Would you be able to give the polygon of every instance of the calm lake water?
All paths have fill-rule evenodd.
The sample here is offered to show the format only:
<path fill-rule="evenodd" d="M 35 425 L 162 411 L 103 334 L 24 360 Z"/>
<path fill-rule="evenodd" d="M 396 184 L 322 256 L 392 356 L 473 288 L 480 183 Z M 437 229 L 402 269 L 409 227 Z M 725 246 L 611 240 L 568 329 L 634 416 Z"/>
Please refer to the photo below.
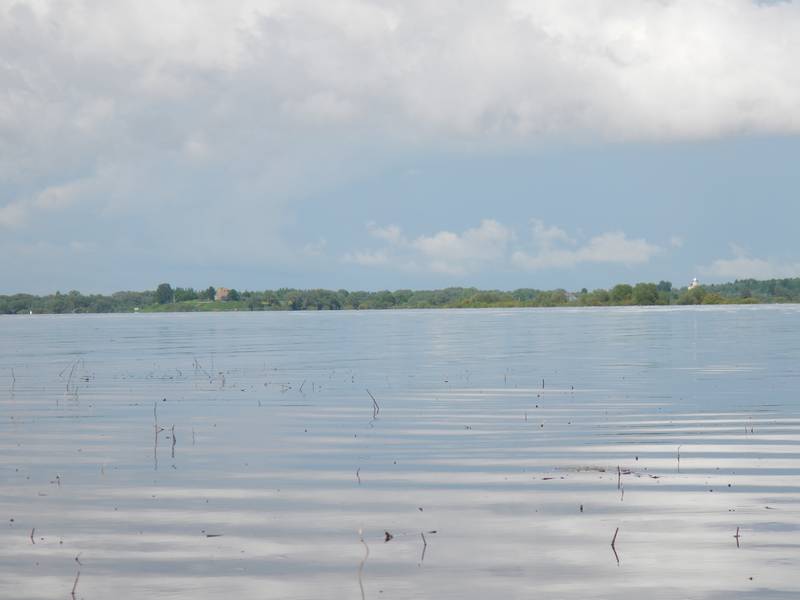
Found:
<path fill-rule="evenodd" d="M 748 307 L 102 315 L 0 317 L 0 599 L 64 598 L 107 599 L 390 599 L 453 598 L 768 599 L 800 597 L 800 306 Z"/>

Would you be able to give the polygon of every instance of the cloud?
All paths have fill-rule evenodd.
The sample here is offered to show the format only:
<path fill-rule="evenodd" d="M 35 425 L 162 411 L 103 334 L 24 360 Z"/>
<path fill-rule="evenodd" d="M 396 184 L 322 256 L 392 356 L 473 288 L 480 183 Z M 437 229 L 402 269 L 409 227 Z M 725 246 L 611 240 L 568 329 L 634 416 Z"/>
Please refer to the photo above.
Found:
<path fill-rule="evenodd" d="M 316 258 L 324 257 L 327 244 L 327 239 L 321 238 L 316 241 L 308 243 L 304 245 L 303 250 L 304 254 L 309 257 Z"/>
<path fill-rule="evenodd" d="M 26 220 L 28 211 L 25 202 L 11 202 L 8 205 L 0 207 L 0 227 L 13 228 L 21 226 Z"/>
<path fill-rule="evenodd" d="M 405 243 L 405 239 L 402 234 L 402 230 L 397 225 L 390 225 L 383 227 L 378 226 L 373 222 L 369 222 L 367 226 L 368 231 L 371 236 L 376 238 L 381 239 L 393 244 Z"/>
<path fill-rule="evenodd" d="M 383 249 L 361 251 L 345 255 L 345 261 L 366 266 L 399 267 L 420 269 L 431 272 L 453 275 L 463 275 L 494 267 L 532 270 L 572 268 L 582 263 L 636 265 L 646 263 L 663 249 L 642 239 L 631 239 L 621 232 L 609 232 L 598 235 L 581 244 L 562 229 L 535 219 L 531 221 L 531 240 L 526 245 L 535 248 L 533 252 L 517 247 L 519 239 L 512 229 L 493 219 L 484 219 L 478 226 L 458 233 L 445 230 L 408 239 L 397 225 L 379 227 L 372 223 L 368 224 L 368 231 L 371 236 L 384 241 L 386 245 Z"/>
<path fill-rule="evenodd" d="M 350 101 L 330 91 L 321 91 L 298 100 L 286 100 L 282 106 L 283 110 L 299 120 L 307 120 L 313 122 L 326 123 L 347 122 L 352 120 L 356 115 L 356 106 Z"/>
<path fill-rule="evenodd" d="M 708 277 L 728 280 L 735 279 L 764 279 L 800 277 L 800 262 L 784 262 L 776 260 L 751 257 L 745 249 L 735 244 L 731 244 L 731 249 L 734 256 L 730 258 L 715 259 L 710 264 L 699 268 L 701 275 Z"/>
<path fill-rule="evenodd" d="M 563 243 L 574 244 L 575 242 L 564 230 L 554 226 L 547 226 L 540 220 L 534 218 L 531 222 L 533 238 L 534 243 L 540 248 L 544 250 L 548 250 L 559 243 Z"/>
<path fill-rule="evenodd" d="M 493 219 L 483 219 L 477 228 L 471 228 L 459 233 L 444 230 L 428 236 L 422 235 L 412 239 L 406 237 L 399 226 L 391 225 L 380 227 L 373 222 L 367 223 L 367 230 L 370 236 L 385 242 L 386 247 L 379 250 L 365 250 L 347 253 L 344 257 L 344 261 L 365 266 L 387 266 L 409 270 L 421 270 L 443 274 L 458 275 L 474 272 L 489 263 L 503 259 L 506 253 L 507 244 L 513 237 L 512 231 Z"/>
<path fill-rule="evenodd" d="M 468 139 L 500 146 L 553 136 L 596 136 L 616 140 L 696 139 L 743 133 L 791 133 L 800 131 L 800 77 L 793 58 L 800 53 L 800 6 L 796 3 L 757 3 L 750 0 L 674 0 L 670 1 L 598 0 L 587 8 L 582 0 L 503 1 L 487 3 L 411 0 L 397 5 L 359 0 L 268 2 L 249 0 L 197 4 L 161 3 L 142 9 L 140 1 L 120 0 L 109 5 L 69 0 L 53 3 L 18 0 L 0 0 L 0 90 L 0 150 L 13 159 L 0 166 L 5 177 L 52 170 L 103 154 L 129 160 L 137 149 L 184 148 L 187 153 L 205 155 L 214 137 L 221 143 L 213 148 L 230 152 L 243 138 L 260 150 L 310 131 L 341 132 L 402 142 L 423 139 L 445 142 Z M 201 125 L 214 131 L 199 134 Z"/>
<path fill-rule="evenodd" d="M 0 228 L 16 242 L 68 241 L 64 228 L 104 249 L 110 263 L 124 264 L 125 252 L 151 253 L 149 265 L 158 270 L 164 258 L 230 266 L 278 264 L 284 271 L 308 254 L 286 233 L 306 198 L 399 157 L 422 151 L 504 152 L 562 140 L 649 141 L 708 139 L 743 134 L 797 134 L 800 130 L 800 3 L 759 3 L 748 0 L 595 0 L 503 0 L 483 2 L 409 0 L 401 3 L 359 0 L 235 0 L 197 3 L 120 0 L 113 2 L 0 0 Z M 376 239 L 396 244 L 394 254 L 406 254 L 417 268 L 467 273 L 490 261 L 502 262 L 513 241 L 479 239 L 466 232 L 440 232 L 401 244 L 390 230 L 375 233 Z M 554 228 L 536 233 L 537 245 L 516 249 L 520 264 L 589 262 L 578 243 Z M 594 256 L 652 256 L 652 245 L 617 233 L 595 241 Z M 2 278 L 12 280 L 17 267 L 0 263 Z M 89 271 L 74 263 L 75 276 Z"/>
<path fill-rule="evenodd" d="M 420 236 L 410 243 L 411 247 L 420 253 L 432 271 L 444 273 L 459 274 L 465 273 L 489 262 L 495 261 L 505 256 L 507 244 L 513 237 L 511 230 L 494 220 L 485 218 L 477 228 L 468 229 L 459 234 L 448 231 L 441 231 L 431 236 Z"/>
<path fill-rule="evenodd" d="M 344 259 L 345 262 L 353 263 L 358 265 L 371 267 L 387 265 L 391 260 L 385 251 L 357 251 L 355 252 L 345 254 Z"/>
<path fill-rule="evenodd" d="M 56 185 L 51 185 L 30 196 L 15 200 L 0 208 L 0 227 L 13 228 L 23 227 L 38 216 L 65 211 L 74 205 L 91 198 L 101 190 L 108 185 L 109 173 L 100 173 L 93 177 L 81 178 Z"/>
<path fill-rule="evenodd" d="M 511 256 L 512 263 L 518 267 L 529 270 L 537 270 L 559 268 L 572 268 L 583 263 L 635 265 L 647 263 L 655 255 L 662 251 L 660 247 L 650 243 L 643 239 L 632 239 L 622 232 L 610 232 L 601 234 L 591 238 L 584 245 L 579 245 L 562 230 L 555 227 L 547 227 L 540 221 L 534 220 L 532 224 L 533 244 L 536 248 L 535 253 L 517 249 Z M 572 247 L 563 248 L 564 241 Z"/>
<path fill-rule="evenodd" d="M 201 162 L 209 158 L 212 154 L 212 149 L 208 141 L 202 132 L 195 132 L 185 139 L 183 146 L 183 151 L 190 160 Z"/>
<path fill-rule="evenodd" d="M 584 248 L 579 249 L 576 253 L 582 262 L 609 263 L 617 263 L 627 265 L 633 265 L 645 263 L 662 250 L 659 246 L 654 245 L 641 238 L 631 239 L 622 232 L 611 232 L 592 238 Z"/>

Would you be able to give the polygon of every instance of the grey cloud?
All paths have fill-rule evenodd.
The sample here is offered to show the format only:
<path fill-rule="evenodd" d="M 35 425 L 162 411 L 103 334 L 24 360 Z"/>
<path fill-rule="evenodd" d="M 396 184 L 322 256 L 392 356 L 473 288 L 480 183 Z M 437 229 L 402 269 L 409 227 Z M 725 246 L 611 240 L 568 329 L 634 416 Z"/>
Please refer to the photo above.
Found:
<path fill-rule="evenodd" d="M 15 160 L 4 161 L 6 178 L 45 176 L 93 163 L 101 156 L 121 161 L 154 151 L 180 154 L 199 135 L 230 163 L 246 157 L 243 146 L 269 159 L 294 139 L 312 143 L 322 134 L 341 131 L 402 142 L 417 139 L 484 139 L 496 144 L 517 143 L 529 137 L 598 135 L 612 139 L 696 138 L 743 132 L 797 132 L 800 128 L 800 77 L 792 61 L 800 51 L 800 8 L 790 3 L 761 8 L 749 1 L 677 0 L 669 3 L 605 0 L 578 9 L 576 1 L 478 3 L 410 2 L 401 5 L 351 1 L 326 2 L 254 3 L 205 3 L 190 12 L 168 2 L 146 8 L 129 0 L 106 5 L 65 2 L 42 4 L 0 2 L 0 77 L 5 91 L 0 99 L 0 147 Z"/>
<path fill-rule="evenodd" d="M 40 253 L 76 239 L 105 250 L 97 260 L 120 261 L 129 255 L 222 265 L 239 263 L 297 265 L 305 253 L 284 234 L 304 197 L 367 169 L 381 151 L 430 147 L 511 148 L 544 139 L 598 137 L 611 140 L 693 139 L 741 133 L 800 132 L 800 74 L 793 63 L 800 52 L 800 7 L 793 4 L 759 6 L 747 0 L 648 2 L 628 0 L 522 2 L 368 2 L 359 0 L 272 2 L 249 1 L 145 4 L 131 0 L 105 3 L 0 0 L 0 229 L 9 252 L 42 242 Z M 12 274 L 15 268 L 6 258 L 1 273 Z"/>

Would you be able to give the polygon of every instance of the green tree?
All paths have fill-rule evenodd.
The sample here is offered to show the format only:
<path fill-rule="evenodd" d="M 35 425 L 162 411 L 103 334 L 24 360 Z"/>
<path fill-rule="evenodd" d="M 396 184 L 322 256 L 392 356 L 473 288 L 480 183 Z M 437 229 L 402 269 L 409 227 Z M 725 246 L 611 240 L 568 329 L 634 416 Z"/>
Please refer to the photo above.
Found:
<path fill-rule="evenodd" d="M 608 305 L 610 301 L 610 295 L 607 290 L 600 288 L 601 289 L 596 289 L 589 293 L 582 296 L 581 300 L 583 304 L 590 306 L 601 306 Z"/>
<path fill-rule="evenodd" d="M 683 305 L 702 304 L 707 293 L 703 286 L 701 286 L 686 290 L 679 296 L 677 303 Z"/>
<path fill-rule="evenodd" d="M 397 303 L 391 291 L 383 290 L 372 294 L 370 308 L 382 309 L 391 308 Z"/>
<path fill-rule="evenodd" d="M 257 296 L 252 293 L 247 299 L 247 305 L 250 311 L 262 310 L 263 306 L 261 302 Z"/>
<path fill-rule="evenodd" d="M 662 280 L 657 285 L 657 290 L 660 292 L 671 292 L 673 288 L 673 286 L 671 282 Z"/>
<path fill-rule="evenodd" d="M 715 292 L 707 292 L 703 298 L 702 304 L 725 304 L 725 299 L 721 295 Z"/>
<path fill-rule="evenodd" d="M 287 290 L 284 296 L 289 308 L 294 311 L 298 310 L 302 310 L 304 305 L 304 300 L 303 296 L 301 292 L 297 290 Z"/>
<path fill-rule="evenodd" d="M 170 284 L 166 283 L 162 283 L 157 287 L 156 292 L 156 297 L 158 304 L 165 304 L 172 303 L 174 295 L 173 290 Z"/>
<path fill-rule="evenodd" d="M 633 294 L 633 287 L 627 284 L 618 284 L 610 291 L 610 299 L 613 304 L 629 304 Z"/>
<path fill-rule="evenodd" d="M 633 303 L 637 305 L 655 305 L 659 299 L 659 292 L 656 284 L 650 283 L 639 283 L 633 288 L 632 297 Z"/>
<path fill-rule="evenodd" d="M 240 293 L 235 289 L 230 289 L 227 298 L 228 301 L 239 301 L 241 298 Z"/>
<path fill-rule="evenodd" d="M 277 294 L 274 291 L 268 290 L 262 294 L 264 304 L 272 308 L 280 307 L 280 300 Z"/>
<path fill-rule="evenodd" d="M 181 288 L 179 287 L 174 289 L 174 302 L 181 302 L 198 299 L 198 295 L 193 288 Z"/>

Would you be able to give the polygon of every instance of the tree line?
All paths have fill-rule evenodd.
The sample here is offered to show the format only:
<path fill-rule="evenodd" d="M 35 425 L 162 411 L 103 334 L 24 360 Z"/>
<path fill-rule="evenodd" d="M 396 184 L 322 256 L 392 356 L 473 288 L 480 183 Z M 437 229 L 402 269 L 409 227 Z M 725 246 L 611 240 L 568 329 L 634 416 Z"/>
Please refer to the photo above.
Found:
<path fill-rule="evenodd" d="M 215 300 L 217 290 L 213 287 L 202 289 L 175 287 L 167 283 L 160 284 L 156 289 L 145 291 L 122 291 L 107 295 L 96 294 L 84 295 L 77 291 L 39 296 L 28 294 L 0 295 L 0 314 L 55 313 L 86 313 L 239 310 L 356 310 L 406 308 L 448 308 L 669 305 L 740 303 L 779 303 L 800 302 L 800 278 L 765 280 L 746 279 L 728 283 L 700 286 L 694 289 L 676 288 L 667 280 L 656 283 L 619 284 L 611 288 L 569 292 L 563 289 L 545 290 L 522 288 L 511 291 L 483 290 L 472 287 L 453 287 L 435 290 L 360 291 L 282 288 L 274 290 L 248 291 L 229 290 L 225 300 Z"/>

